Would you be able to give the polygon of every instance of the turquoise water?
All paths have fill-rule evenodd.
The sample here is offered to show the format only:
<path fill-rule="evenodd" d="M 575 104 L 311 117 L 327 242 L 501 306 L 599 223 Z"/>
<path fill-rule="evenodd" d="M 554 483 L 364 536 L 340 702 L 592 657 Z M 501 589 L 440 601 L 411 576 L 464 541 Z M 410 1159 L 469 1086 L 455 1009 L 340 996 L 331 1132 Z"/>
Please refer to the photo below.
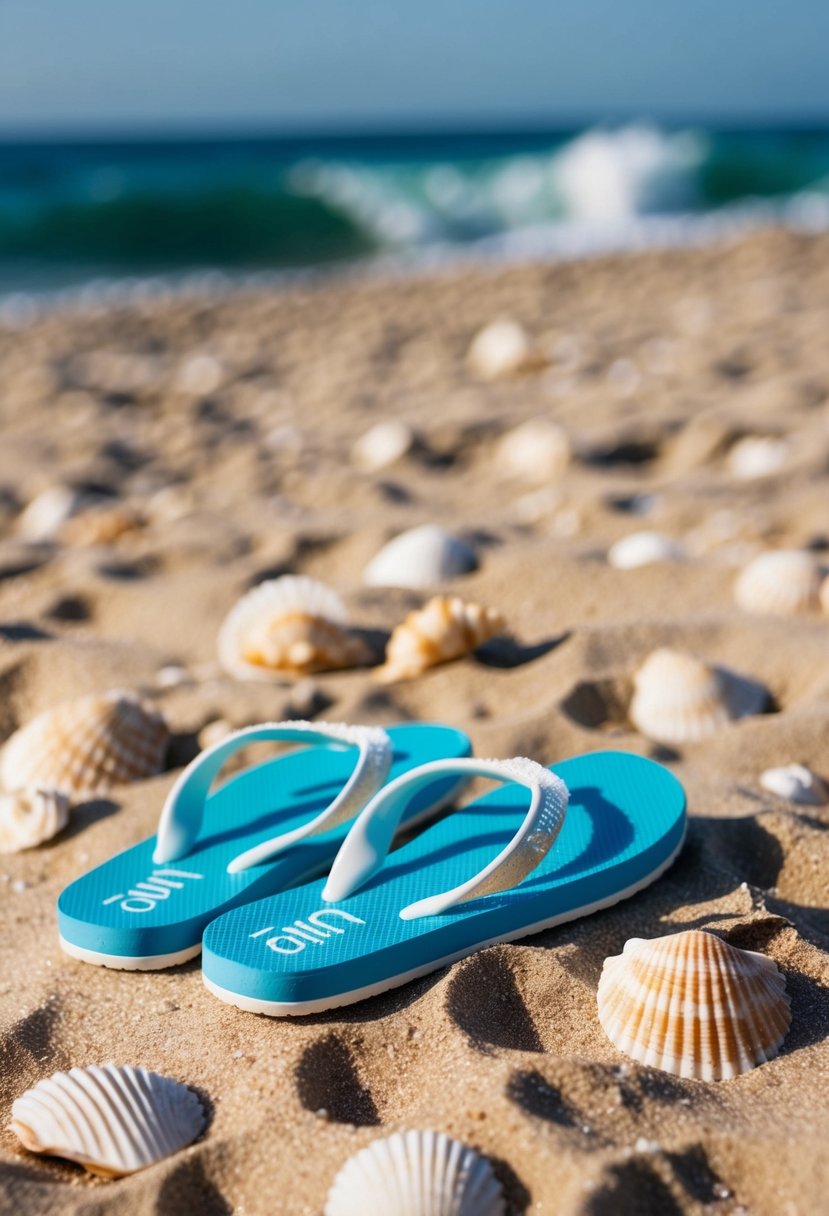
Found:
<path fill-rule="evenodd" d="M 510 251 L 556 254 L 674 239 L 771 217 L 819 228 L 829 223 L 829 130 L 724 131 L 666 130 L 637 123 L 616 129 L 289 139 L 250 138 L 113 142 L 0 142 L 0 291 L 47 289 L 104 277 L 172 275 L 210 269 L 235 272 L 310 267 L 380 255 L 412 259 L 449 256 L 463 249 L 484 255 Z"/>

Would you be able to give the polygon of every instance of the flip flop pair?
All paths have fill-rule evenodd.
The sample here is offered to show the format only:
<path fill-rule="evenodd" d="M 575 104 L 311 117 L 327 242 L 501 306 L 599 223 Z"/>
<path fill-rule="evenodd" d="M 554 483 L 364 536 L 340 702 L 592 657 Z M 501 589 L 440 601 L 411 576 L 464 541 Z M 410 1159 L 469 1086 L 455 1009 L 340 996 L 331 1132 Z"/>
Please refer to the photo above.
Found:
<path fill-rule="evenodd" d="M 511 941 L 610 906 L 649 885 L 671 864 L 682 846 L 686 826 L 685 797 L 680 783 L 660 764 L 622 752 L 593 753 L 546 768 L 532 760 L 484 761 L 471 758 L 468 737 L 447 727 L 411 725 L 388 729 L 288 723 L 249 728 L 204 753 L 182 773 L 163 808 L 158 835 L 114 858 L 66 888 L 59 900 L 60 941 L 67 952 L 88 961 L 132 970 L 168 966 L 194 956 L 203 944 L 202 974 L 206 985 L 218 998 L 243 1009 L 274 1016 L 312 1014 L 365 999 L 440 968 L 492 943 Z M 257 739 L 295 739 L 314 745 L 242 773 L 211 794 L 210 785 L 227 758 L 238 748 Z M 473 776 L 495 780 L 502 787 L 462 807 L 390 854 L 395 835 L 451 802 Z M 326 879 L 307 880 L 330 869 Z"/>

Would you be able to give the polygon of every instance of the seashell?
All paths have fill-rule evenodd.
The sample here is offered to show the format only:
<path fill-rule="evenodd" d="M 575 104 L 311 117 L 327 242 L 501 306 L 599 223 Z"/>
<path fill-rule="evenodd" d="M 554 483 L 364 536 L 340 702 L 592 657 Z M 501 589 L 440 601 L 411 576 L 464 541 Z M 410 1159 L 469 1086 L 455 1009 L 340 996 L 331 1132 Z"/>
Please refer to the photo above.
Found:
<path fill-rule="evenodd" d="M 469 654 L 485 642 L 505 630 L 505 621 L 498 611 L 462 601 L 459 597 L 438 597 L 433 598 L 422 608 L 409 614 L 393 632 L 387 645 L 385 664 L 376 671 L 376 678 L 385 683 L 417 677 L 429 668 Z"/>
<path fill-rule="evenodd" d="M 127 533 L 139 529 L 143 524 L 143 518 L 136 509 L 124 504 L 85 511 L 72 516 L 60 529 L 60 539 L 71 545 L 82 547 L 112 543 Z"/>
<path fill-rule="evenodd" d="M 92 1173 L 112 1178 L 129 1175 L 175 1153 L 193 1142 L 201 1133 L 207 1119 L 197 1094 L 184 1084 L 141 1068 L 121 1067 L 109 1064 L 55 1073 L 22 1094 L 13 1104 L 11 1128 L 28 1151 L 65 1158 L 80 1163 Z"/>
<path fill-rule="evenodd" d="M 373 1142 L 350 1158 L 336 1176 L 326 1201 L 324 1216 L 505 1216 L 505 1202 L 502 1189 L 488 1161 L 473 1149 L 441 1133 L 409 1130 Z"/>
<path fill-rule="evenodd" d="M 81 497 L 77 492 L 65 486 L 58 485 L 48 488 L 35 497 L 20 514 L 17 523 L 18 530 L 25 539 L 34 542 L 53 540 L 63 526 L 80 507 Z"/>
<path fill-rule="evenodd" d="M 235 605 L 221 627 L 218 638 L 218 660 L 225 671 L 241 679 L 266 681 L 288 675 L 295 676 L 360 666 L 370 661 L 372 655 L 366 644 L 348 629 L 346 611 L 338 595 L 326 585 L 306 577 L 289 575 L 259 584 Z"/>
<path fill-rule="evenodd" d="M 709 664 L 687 653 L 668 648 L 660 648 L 649 655 L 634 676 L 634 692 L 629 711 L 630 720 L 642 734 L 657 742 L 671 744 L 699 741 L 710 736 L 729 721 L 762 712 L 768 701 L 768 692 L 762 685 L 720 666 Z"/>
<path fill-rule="evenodd" d="M 798 764 L 792 764 L 764 771 L 759 778 L 760 786 L 779 797 L 795 803 L 806 805 L 821 805 L 829 801 L 829 790 L 822 779 L 805 766 Z"/>
<path fill-rule="evenodd" d="M 12 854 L 34 847 L 51 839 L 66 826 L 69 818 L 69 800 L 65 795 L 55 790 L 20 790 L 13 793 L 0 796 L 0 854 Z"/>
<path fill-rule="evenodd" d="M 781 471 L 787 463 L 789 455 L 789 444 L 785 439 L 767 436 L 746 436 L 735 443 L 729 450 L 727 460 L 729 471 L 738 479 L 749 480 L 773 475 Z"/>
<path fill-rule="evenodd" d="M 523 327 L 515 321 L 506 318 L 493 321 L 477 333 L 468 350 L 467 359 L 471 370 L 480 378 L 486 380 L 496 380 L 517 374 L 527 369 L 534 361 L 530 341 Z"/>
<path fill-rule="evenodd" d="M 504 475 L 529 483 L 540 484 L 559 479 L 567 469 L 571 454 L 570 441 L 565 431 L 555 423 L 542 419 L 535 419 L 524 423 L 502 436 L 495 449 L 495 463 L 498 471 Z"/>
<path fill-rule="evenodd" d="M 632 569 L 656 563 L 684 560 L 686 554 L 682 545 L 661 533 L 650 531 L 641 531 L 632 533 L 616 542 L 608 551 L 608 563 L 618 569 Z"/>
<path fill-rule="evenodd" d="M 415 438 L 412 429 L 405 423 L 399 420 L 385 420 L 370 428 L 354 445 L 352 452 L 355 463 L 367 472 L 375 472 L 387 467 L 403 457 L 412 448 Z"/>
<path fill-rule="evenodd" d="M 0 756 L 0 783 L 11 791 L 26 788 L 53 789 L 73 797 L 101 794 L 119 784 L 144 779 L 162 771 L 170 733 L 163 718 L 152 705 L 130 692 L 116 690 L 103 694 L 94 694 L 62 704 L 37 716 L 8 740 Z"/>
<path fill-rule="evenodd" d="M 708 1081 L 732 1078 L 776 1056 L 789 1028 L 791 1018 L 784 978 L 772 960 L 761 954 L 737 948 L 706 931 L 690 930 L 650 940 L 629 939 L 622 954 L 605 960 L 597 995 L 599 1021 L 613 1045 L 636 1061 L 684 1077 Z"/>
<path fill-rule="evenodd" d="M 472 571 L 478 566 L 474 550 L 467 542 L 435 525 L 423 525 L 401 533 L 382 548 L 366 567 L 363 577 L 366 585 L 415 588 L 434 587 Z"/>
<path fill-rule="evenodd" d="M 776 615 L 791 615 L 819 608 L 821 571 L 814 554 L 795 550 L 779 550 L 760 554 L 745 567 L 736 581 L 734 592 L 737 605 L 748 612 Z"/>

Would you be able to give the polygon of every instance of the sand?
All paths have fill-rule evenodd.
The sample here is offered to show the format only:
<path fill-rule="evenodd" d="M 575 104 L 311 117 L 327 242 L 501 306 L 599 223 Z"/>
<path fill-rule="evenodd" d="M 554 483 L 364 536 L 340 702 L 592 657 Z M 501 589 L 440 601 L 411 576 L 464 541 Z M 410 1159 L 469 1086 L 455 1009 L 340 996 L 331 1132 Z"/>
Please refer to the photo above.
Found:
<path fill-rule="evenodd" d="M 555 266 L 470 269 L 410 280 L 314 282 L 276 294 L 240 293 L 70 309 L 0 333 L 0 738 L 62 698 L 121 685 L 151 694 L 175 731 L 169 772 L 75 809 L 70 827 L 47 846 L 0 860 L 0 1123 L 21 1091 L 55 1070 L 104 1061 L 145 1065 L 197 1087 L 211 1112 L 204 1139 L 171 1159 L 121 1182 L 94 1181 L 78 1167 L 26 1153 L 8 1130 L 0 1134 L 0 1213 L 318 1215 L 336 1170 L 360 1146 L 400 1128 L 441 1128 L 491 1156 L 515 1214 L 699 1213 L 810 1216 L 829 1209 L 829 808 L 784 804 L 759 786 L 762 770 L 798 760 L 829 778 L 829 617 L 750 617 L 733 603 L 737 567 L 763 547 L 829 545 L 829 238 L 766 233 L 727 248 L 651 253 Z M 198 963 L 155 974 L 107 972 L 63 957 L 56 942 L 55 897 L 70 879 L 151 832 L 176 769 L 196 752 L 198 731 L 220 717 L 236 725 L 307 712 L 355 722 L 439 718 L 469 731 L 479 755 L 527 754 L 547 762 L 611 745 L 664 759 L 687 787 L 692 824 L 682 857 L 654 887 L 617 908 L 511 946 L 498 946 L 363 1005 L 293 1022 L 254 1017 L 217 1002 L 202 986 Z M 292 570 L 327 580 L 342 592 L 359 626 L 387 632 L 422 595 L 361 586 L 361 569 L 387 537 L 420 522 L 438 522 L 473 539 L 481 568 L 451 589 L 505 612 L 515 638 L 410 683 L 378 688 L 364 670 L 319 676 L 309 686 L 241 684 L 216 671 L 215 635 L 226 610 L 256 580 Z M 626 1061 L 597 1024 L 595 995 L 602 962 L 630 937 L 651 935 L 704 926 L 772 957 L 786 975 L 794 1019 L 779 1059 L 719 1085 L 683 1080 Z M 775 711 L 729 725 L 708 741 L 665 750 L 637 735 L 624 717 L 633 669 L 652 648 L 674 643 L 764 682 Z M 566 475 L 546 487 L 507 477 L 496 457 L 499 436 L 535 416 L 553 419 L 567 431 L 575 454 Z M 517 319 L 551 363 L 500 382 L 476 381 L 464 358 L 473 334 L 498 315 Z M 37 544 L 21 535 L 20 511 L 45 488 L 70 485 L 104 513 Z M 660 529 L 690 546 L 690 560 L 624 572 L 606 564 L 608 545 L 637 528 Z M 355 468 L 351 446 L 376 420 L 406 420 L 419 438 L 408 456 L 372 475 Z M 739 481 L 730 470 L 728 451 L 745 434 L 787 438 L 787 465 L 774 476 Z"/>

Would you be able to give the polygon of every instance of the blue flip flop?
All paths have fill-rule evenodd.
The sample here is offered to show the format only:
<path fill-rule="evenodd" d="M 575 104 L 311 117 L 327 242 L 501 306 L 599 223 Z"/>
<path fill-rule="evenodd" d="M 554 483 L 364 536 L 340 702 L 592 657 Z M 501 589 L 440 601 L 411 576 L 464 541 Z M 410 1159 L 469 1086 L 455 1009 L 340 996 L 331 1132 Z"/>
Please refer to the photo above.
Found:
<path fill-rule="evenodd" d="M 256 900 L 326 871 L 345 837 L 348 824 L 386 782 L 428 762 L 470 756 L 471 744 L 465 733 L 443 725 L 412 724 L 381 728 L 292 721 L 259 725 L 241 730 L 199 755 L 181 774 L 164 803 L 157 835 L 117 855 L 70 884 L 57 899 L 60 942 L 65 952 L 84 961 L 119 969 L 150 970 L 186 962 L 200 951 L 204 928 L 213 918 L 251 899 Z M 211 794 L 210 787 L 227 759 L 241 747 L 260 740 L 278 740 L 310 745 L 236 775 Z M 407 797 L 401 823 L 409 825 L 432 815 L 457 794 L 464 784 L 455 772 L 440 775 Z"/>
<path fill-rule="evenodd" d="M 672 862 L 683 843 L 686 821 L 684 789 L 668 770 L 648 759 L 620 752 L 603 752 L 564 761 L 551 770 L 524 758 L 506 761 L 449 760 L 430 764 L 388 783 L 357 818 L 334 861 L 329 877 L 235 909 L 211 922 L 205 934 L 202 973 L 205 984 L 217 997 L 244 1010 L 276 1016 L 315 1013 L 359 1001 L 442 967 L 489 944 L 514 940 L 616 903 L 652 883 Z M 507 784 L 445 818 L 387 857 L 402 811 L 414 792 L 437 778 L 485 776 Z"/>

